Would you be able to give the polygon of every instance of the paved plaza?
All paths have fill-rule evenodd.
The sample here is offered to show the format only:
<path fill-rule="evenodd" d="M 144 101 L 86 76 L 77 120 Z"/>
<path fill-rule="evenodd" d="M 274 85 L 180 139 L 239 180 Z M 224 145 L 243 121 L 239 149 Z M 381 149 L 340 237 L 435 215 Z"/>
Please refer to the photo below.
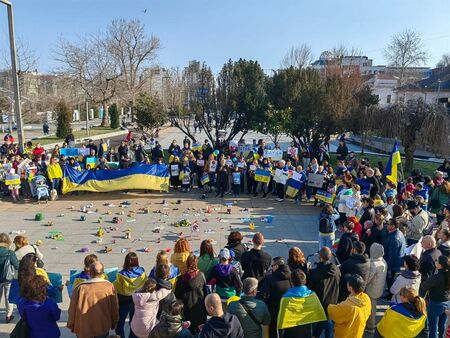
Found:
<path fill-rule="evenodd" d="M 64 196 L 59 200 L 45 204 L 29 203 L 14 204 L 5 201 L 0 204 L 0 231 L 9 233 L 13 239 L 17 231 L 24 231 L 31 243 L 44 242 L 38 247 L 44 255 L 46 271 L 62 273 L 64 282 L 68 277 L 70 269 L 82 269 L 83 260 L 86 253 L 81 249 L 97 254 L 106 267 L 120 267 L 128 250 L 137 252 L 142 266 L 148 271 L 154 266 L 156 254 L 159 250 L 173 250 L 174 242 L 180 235 L 190 239 L 192 251 L 198 250 L 203 239 L 214 239 L 216 253 L 225 245 L 230 230 L 240 230 L 244 236 L 244 242 L 251 246 L 251 236 L 257 231 L 262 232 L 266 238 L 265 249 L 273 256 L 287 256 L 288 249 L 293 246 L 298 246 L 308 254 L 317 251 L 317 219 L 318 209 L 310 205 L 297 206 L 291 199 L 281 203 L 275 202 L 275 195 L 265 198 L 242 195 L 238 198 L 227 197 L 220 199 L 211 194 L 203 201 L 199 190 L 194 190 L 189 193 L 170 192 L 166 193 L 154 193 L 132 192 L 128 194 L 114 193 L 84 193 Z M 66 290 L 64 290 L 62 307 L 63 313 L 60 323 L 63 338 L 72 336 L 65 327 L 69 302 Z M 0 337 L 8 337 L 14 324 L 4 325 L 4 304 L 0 308 Z M 172 224 L 183 219 L 187 219 L 192 222 L 197 221 L 199 226 L 198 233 L 190 228 L 178 228 Z M 50 231 L 60 231 L 64 240 L 47 239 Z M 95 236 L 100 226 L 106 229 L 101 243 L 97 243 L 99 237 Z M 43 213 L 44 221 L 34 221 L 36 213 Z M 123 219 L 123 224 L 113 224 L 113 216 Z M 109 253 L 102 253 L 105 245 L 113 250 Z M 231 214 L 227 213 L 228 203 L 232 203 Z M 131 239 L 124 238 L 128 229 L 131 233 Z M 119 206 L 126 201 L 130 203 L 125 207 Z M 87 213 L 80 211 L 85 205 Z M 160 227 L 160 233 L 155 232 L 156 227 Z M 206 213 L 208 206 L 211 210 L 211 214 Z"/>

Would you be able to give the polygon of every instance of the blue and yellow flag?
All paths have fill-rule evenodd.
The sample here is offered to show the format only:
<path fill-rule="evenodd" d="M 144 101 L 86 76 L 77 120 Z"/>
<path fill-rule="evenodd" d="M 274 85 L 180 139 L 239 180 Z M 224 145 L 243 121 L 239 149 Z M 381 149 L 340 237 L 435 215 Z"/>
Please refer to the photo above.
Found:
<path fill-rule="evenodd" d="M 65 166 L 63 184 L 63 194 L 75 191 L 110 192 L 110 191 L 134 189 L 163 190 L 167 191 L 169 186 L 169 173 L 167 165 L 163 164 L 143 164 L 136 165 L 126 169 L 116 170 L 90 170 L 82 172 L 77 171 L 69 166 Z"/>
<path fill-rule="evenodd" d="M 114 286 L 118 294 L 126 296 L 131 296 L 135 291 L 143 286 L 147 279 L 147 275 L 142 267 L 135 267 L 128 271 L 122 270 L 117 273 L 117 277 L 114 282 Z"/>
<path fill-rule="evenodd" d="M 288 179 L 286 185 L 287 187 L 286 192 L 286 196 L 290 197 L 292 198 L 296 196 L 299 191 L 302 187 L 302 183 L 299 181 L 295 180 L 291 178 L 292 179 Z"/>
<path fill-rule="evenodd" d="M 387 310 L 377 326 L 377 330 L 383 337 L 392 338 L 415 337 L 422 331 L 425 326 L 426 318 L 425 314 L 417 318 L 413 316 L 406 310 L 402 304 L 397 304 Z"/>
<path fill-rule="evenodd" d="M 255 181 L 265 183 L 269 183 L 271 178 L 271 172 L 270 170 L 262 169 L 258 168 L 257 170 L 256 168 L 254 179 Z"/>
<path fill-rule="evenodd" d="M 395 184 L 399 183 L 398 182 L 397 165 L 402 163 L 401 162 L 401 158 L 399 149 L 397 141 L 395 141 L 390 157 L 386 165 L 386 168 L 384 174 L 388 180 Z"/>
<path fill-rule="evenodd" d="M 282 297 L 280 304 L 280 309 L 277 320 L 277 329 L 285 329 L 308 324 L 324 321 L 326 320 L 326 316 L 322 306 L 316 294 L 312 293 L 304 297 Z"/>

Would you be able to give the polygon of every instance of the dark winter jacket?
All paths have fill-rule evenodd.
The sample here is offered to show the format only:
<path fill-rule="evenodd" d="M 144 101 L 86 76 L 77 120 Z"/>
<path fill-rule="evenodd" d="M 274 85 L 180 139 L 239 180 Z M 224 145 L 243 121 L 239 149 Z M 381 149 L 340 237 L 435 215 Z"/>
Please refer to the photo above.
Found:
<path fill-rule="evenodd" d="M 243 280 L 244 280 L 248 277 L 253 277 L 260 281 L 264 278 L 266 272 L 269 268 L 271 263 L 272 258 L 269 254 L 262 250 L 252 249 L 242 254 L 241 260 L 241 264 L 244 271 Z"/>
<path fill-rule="evenodd" d="M 199 270 L 195 273 L 186 273 L 178 277 L 176 282 L 175 293 L 176 298 L 182 300 L 184 304 L 184 319 L 191 321 L 191 327 L 195 329 L 199 325 L 203 324 L 206 320 L 206 309 L 203 301 L 205 296 L 204 291 L 205 279 L 203 275 Z"/>
<path fill-rule="evenodd" d="M 158 320 L 159 319 L 163 311 L 169 312 L 170 305 L 176 300 L 175 293 L 171 292 L 164 298 L 159 301 L 159 306 L 157 316 Z M 164 289 L 172 290 L 172 285 L 169 281 L 161 279 L 157 279 L 157 290 Z"/>
<path fill-rule="evenodd" d="M 282 297 L 287 290 L 292 287 L 290 279 L 291 275 L 291 271 L 287 265 L 280 265 L 276 271 L 269 275 L 264 278 L 260 283 L 259 293 L 258 297 L 264 300 L 268 307 L 269 311 L 271 315 L 271 326 L 275 326 L 276 329 L 277 318 L 280 306 L 280 301 Z"/>
<path fill-rule="evenodd" d="M 420 288 L 421 292 L 426 293 L 424 292 L 429 291 L 429 299 L 433 301 L 439 302 L 443 302 L 450 301 L 450 291 L 448 285 L 446 281 L 446 274 L 445 270 L 440 269 L 437 273 L 433 275 L 423 282 L 422 283 Z"/>
<path fill-rule="evenodd" d="M 230 243 L 225 247 L 229 249 L 229 250 L 233 250 L 235 257 L 234 259 L 237 261 L 241 261 L 242 255 L 243 253 L 247 251 L 247 247 L 243 244 L 239 242 L 237 243 Z"/>
<path fill-rule="evenodd" d="M 375 212 L 374 208 L 366 208 L 363 213 L 360 219 L 359 218 L 359 222 L 364 228 L 364 223 L 369 220 L 370 221 L 372 221 L 375 214 Z"/>
<path fill-rule="evenodd" d="M 419 272 L 421 273 L 422 279 L 421 278 L 422 283 L 426 281 L 430 276 L 434 275 L 437 269 L 436 268 L 435 263 L 442 254 L 441 253 L 438 249 L 434 248 L 427 250 L 423 252 L 420 258 L 420 263 Z"/>
<path fill-rule="evenodd" d="M 239 295 L 242 289 L 242 282 L 238 272 L 234 266 L 230 264 L 221 264 L 219 263 L 213 267 L 208 277 L 208 284 L 216 285 L 216 291 L 220 297 L 226 299 L 234 295 Z"/>
<path fill-rule="evenodd" d="M 136 147 L 135 154 L 135 158 L 138 163 L 142 162 L 147 154 L 146 153 L 143 146 L 141 145 L 140 145 Z"/>
<path fill-rule="evenodd" d="M 398 230 L 391 232 L 389 232 L 384 242 L 384 258 L 386 262 L 388 267 L 388 271 L 395 272 L 399 272 L 403 265 L 404 255 L 405 257 L 406 242 L 405 238 L 402 232 Z"/>
<path fill-rule="evenodd" d="M 208 320 L 202 329 L 200 333 L 199 338 L 244 338 L 244 332 L 240 323 L 237 317 L 227 312 L 221 317 L 213 317 Z"/>
<path fill-rule="evenodd" d="M 450 247 L 447 242 L 440 244 L 437 248 L 442 254 L 443 255 L 447 257 L 450 257 Z"/>
<path fill-rule="evenodd" d="M 291 271 L 297 270 L 301 270 L 302 271 L 306 274 L 308 273 L 308 266 L 306 261 L 302 264 L 291 262 L 288 259 L 288 265 Z"/>
<path fill-rule="evenodd" d="M 43 302 L 27 300 L 21 297 L 18 304 L 18 310 L 21 317 L 25 317 L 30 331 L 29 338 L 56 338 L 60 337 L 60 331 L 57 322 L 60 318 L 61 311 L 56 303 L 52 299 L 48 299 Z"/>
<path fill-rule="evenodd" d="M 364 280 L 365 284 L 364 285 L 364 289 L 367 282 L 369 276 L 370 268 L 370 261 L 366 255 L 352 254 L 340 267 L 341 275 L 343 278 L 341 278 L 340 285 L 339 301 L 345 300 L 349 294 L 346 283 L 345 276 L 347 274 L 357 274 L 361 276 Z"/>
<path fill-rule="evenodd" d="M 341 273 L 339 269 L 334 263 L 329 263 L 319 262 L 314 269 L 310 270 L 307 280 L 307 284 L 308 288 L 316 293 L 325 311 L 327 310 L 329 304 L 337 304 L 338 300 L 339 292 L 339 285 L 341 277 Z"/>
<path fill-rule="evenodd" d="M 252 296 L 243 295 L 240 301 L 231 302 L 228 306 L 227 311 L 228 312 L 237 316 L 240 322 L 244 332 L 246 338 L 262 338 L 262 326 L 257 324 L 250 316 L 242 304 L 243 302 L 256 318 L 261 325 L 269 325 L 271 317 L 266 304 L 262 300 L 256 299 Z"/>
<path fill-rule="evenodd" d="M 344 233 L 341 237 L 339 241 L 338 247 L 336 251 L 336 256 L 339 261 L 340 264 L 344 263 L 347 260 L 351 253 L 351 251 L 353 247 L 353 243 L 358 241 L 358 236 L 354 233 Z"/>
<path fill-rule="evenodd" d="M 378 226 L 374 224 L 370 229 L 370 236 L 367 231 L 363 233 L 363 237 L 362 241 L 365 243 L 366 247 L 366 252 L 368 255 L 371 246 L 373 243 L 377 243 L 383 246 L 384 229 L 382 225 Z"/>

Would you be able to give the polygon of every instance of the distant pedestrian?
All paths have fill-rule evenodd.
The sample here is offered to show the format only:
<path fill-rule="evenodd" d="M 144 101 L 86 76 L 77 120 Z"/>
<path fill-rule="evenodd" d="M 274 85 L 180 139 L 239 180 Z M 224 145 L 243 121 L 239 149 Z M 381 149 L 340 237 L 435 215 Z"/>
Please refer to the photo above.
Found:
<path fill-rule="evenodd" d="M 49 135 L 49 125 L 47 121 L 45 121 L 43 125 L 43 134 L 45 135 Z"/>

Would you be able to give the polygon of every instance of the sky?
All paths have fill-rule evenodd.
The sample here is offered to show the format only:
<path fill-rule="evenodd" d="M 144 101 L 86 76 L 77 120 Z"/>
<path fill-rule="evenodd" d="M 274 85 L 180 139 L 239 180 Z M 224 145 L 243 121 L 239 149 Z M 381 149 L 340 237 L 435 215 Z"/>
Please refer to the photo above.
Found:
<path fill-rule="evenodd" d="M 242 58 L 258 60 L 264 70 L 277 69 L 283 57 L 290 48 L 306 43 L 311 46 L 315 60 L 324 51 L 341 44 L 362 50 L 363 54 L 373 59 L 375 65 L 387 63 L 382 53 L 392 35 L 409 27 L 421 33 L 427 50 L 430 56 L 427 66 L 434 66 L 444 53 L 450 53 L 450 21 L 447 16 L 450 11 L 450 0 L 379 0 L 375 1 L 361 0 L 224 0 L 12 0 L 14 7 L 16 36 L 35 51 L 39 58 L 37 67 L 40 72 L 52 72 L 58 65 L 54 58 L 55 44 L 60 37 L 74 41 L 87 34 L 103 31 L 114 18 L 139 19 L 145 24 L 147 32 L 160 38 L 162 47 L 158 54 L 158 63 L 163 67 L 186 66 L 189 60 L 205 61 L 217 73 L 226 61 Z M 0 7 L 0 48 L 2 55 L 7 52 L 8 40 L 6 9 Z"/>

